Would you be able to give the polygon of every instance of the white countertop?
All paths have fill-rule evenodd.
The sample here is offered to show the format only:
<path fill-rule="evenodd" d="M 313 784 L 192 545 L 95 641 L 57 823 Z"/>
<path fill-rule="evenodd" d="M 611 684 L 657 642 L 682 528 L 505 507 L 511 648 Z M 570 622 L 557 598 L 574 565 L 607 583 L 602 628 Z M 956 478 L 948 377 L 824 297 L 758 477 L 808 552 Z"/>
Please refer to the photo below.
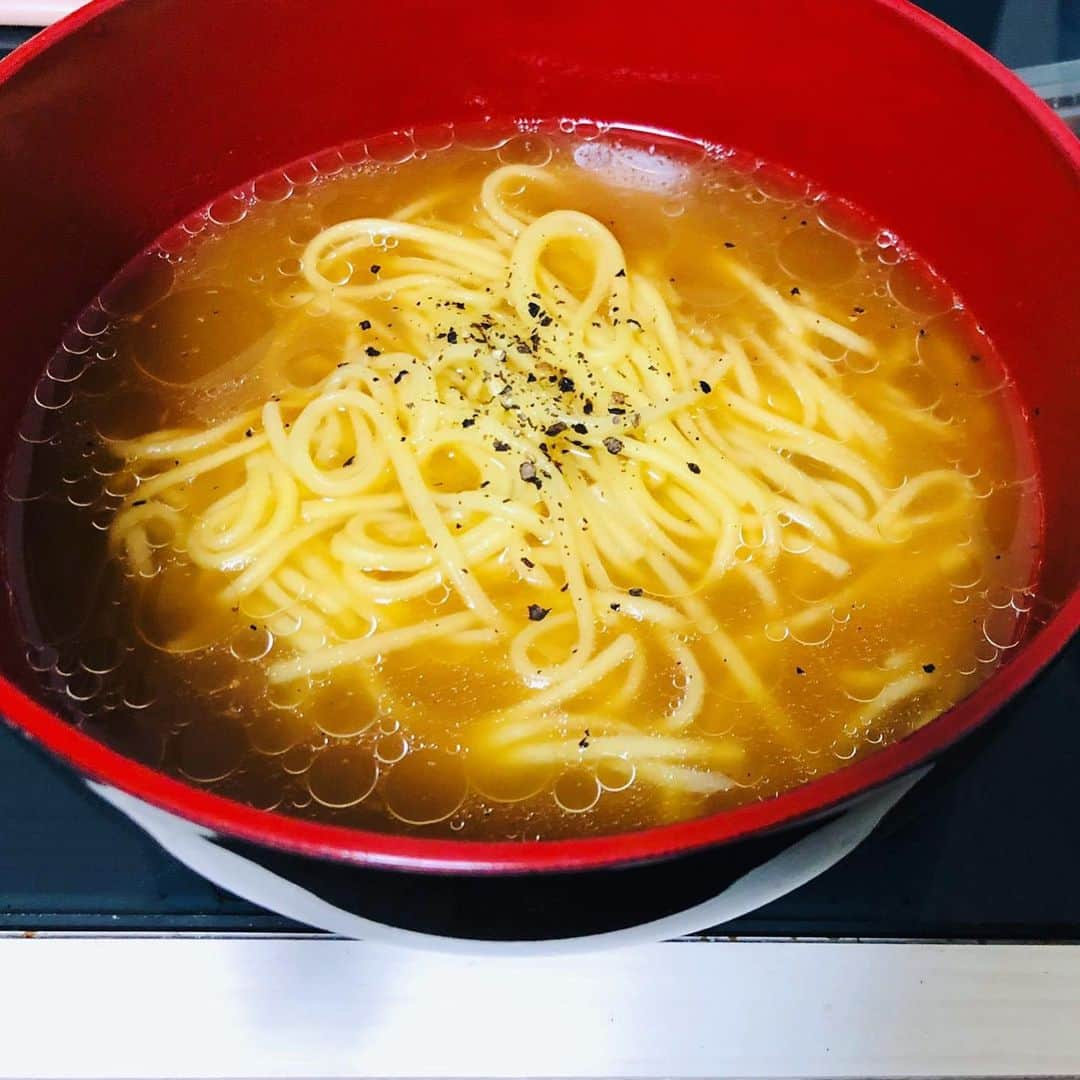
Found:
<path fill-rule="evenodd" d="M 0 939 L 0 1077 L 202 1077 L 521 1076 L 742 1077 L 1079 1075 L 1080 1071 L 1080 946 L 773 942 L 674 942 L 586 956 L 472 959 L 331 939 L 42 939 Z"/>

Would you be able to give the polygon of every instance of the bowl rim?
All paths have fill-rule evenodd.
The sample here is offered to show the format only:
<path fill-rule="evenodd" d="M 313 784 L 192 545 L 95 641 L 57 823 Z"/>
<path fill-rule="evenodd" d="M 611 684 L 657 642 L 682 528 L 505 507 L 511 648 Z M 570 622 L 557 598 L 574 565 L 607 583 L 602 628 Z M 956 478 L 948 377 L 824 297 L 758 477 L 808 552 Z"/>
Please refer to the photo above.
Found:
<path fill-rule="evenodd" d="M 572 871 L 606 868 L 654 860 L 739 840 L 823 815 L 926 762 L 981 724 L 1029 683 L 1080 630 L 1080 589 L 1075 589 L 1031 640 L 973 693 L 917 731 L 863 759 L 768 799 L 682 822 L 635 831 L 563 840 L 480 841 L 426 838 L 325 824 L 251 807 L 198 788 L 128 758 L 72 726 L 0 675 L 0 713 L 10 726 L 50 750 L 81 773 L 220 834 L 303 855 L 398 870 L 480 874 Z M 871 0 L 944 43 L 1004 88 L 1080 177 L 1080 141 L 1019 77 L 954 29 L 905 0 Z M 94 0 L 39 33 L 0 62 L 0 87 L 47 49 L 127 0 Z"/>

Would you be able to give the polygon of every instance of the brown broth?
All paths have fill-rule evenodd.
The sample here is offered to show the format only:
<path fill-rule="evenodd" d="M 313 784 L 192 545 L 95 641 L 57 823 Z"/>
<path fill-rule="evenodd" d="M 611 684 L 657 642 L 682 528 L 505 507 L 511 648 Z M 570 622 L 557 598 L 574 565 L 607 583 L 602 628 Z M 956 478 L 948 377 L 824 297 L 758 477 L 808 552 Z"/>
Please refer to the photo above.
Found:
<path fill-rule="evenodd" d="M 28 411 L 8 491 L 22 515 L 22 546 L 13 576 L 30 659 L 55 707 L 90 733 L 140 760 L 254 806 L 351 826 L 484 838 L 562 837 L 644 827 L 769 797 L 898 739 L 969 694 L 1019 641 L 1039 542 L 1038 493 L 1020 414 L 994 349 L 949 288 L 896 238 L 796 176 L 695 145 L 612 129 L 572 134 L 554 129 L 471 145 L 463 139 L 435 151 L 419 135 L 406 162 L 346 164 L 331 154 L 260 179 L 185 220 L 104 290 L 57 352 Z M 745 294 L 706 270 L 710 254 L 731 252 L 784 295 L 811 289 L 819 305 L 872 341 L 886 361 L 874 365 L 834 347 L 839 390 L 889 429 L 893 487 L 926 469 L 955 467 L 974 480 L 979 514 L 896 539 L 886 554 L 849 545 L 851 591 L 806 567 L 792 550 L 769 571 L 781 608 L 768 619 L 748 578 L 730 573 L 706 598 L 725 631 L 745 648 L 791 725 L 778 736 L 715 655 L 701 653 L 710 691 L 694 733 L 736 741 L 746 751 L 732 790 L 703 797 L 671 796 L 635 780 L 633 762 L 612 756 L 559 768 L 503 771 L 497 756 L 471 743 L 474 720 L 521 694 L 501 646 L 476 657 L 419 646 L 395 654 L 379 667 L 381 693 L 348 676 L 296 686 L 271 687 L 265 666 L 290 652 L 265 626 L 270 612 L 255 599 L 228 606 L 213 602 L 226 576 L 194 568 L 161 537 L 157 576 L 143 581 L 106 550 L 106 533 L 118 507 L 144 482 L 109 451 L 106 440 L 223 421 L 287 386 L 307 387 L 335 369 L 346 329 L 311 305 L 296 307 L 300 253 L 318 230 L 351 217 L 385 215 L 433 192 L 444 192 L 443 214 L 471 233 L 479 182 L 494 166 L 511 161 L 544 166 L 563 177 L 558 207 L 583 210 L 608 224 L 633 264 L 669 281 L 704 325 L 753 328 L 762 315 Z M 669 707 L 680 677 L 668 658 L 650 655 L 648 676 L 624 714 L 645 729 Z M 899 678 L 896 658 L 926 679 L 919 691 L 864 724 L 861 711 Z M 899 387 L 946 430 L 934 437 L 885 408 L 886 387 Z M 188 485 L 187 512 L 204 511 L 235 478 L 225 469 Z M 497 594 L 509 610 L 560 601 L 509 579 Z M 755 368 L 778 412 L 791 412 L 790 394 L 755 357 Z M 539 212 L 556 208 L 542 184 L 518 195 L 518 205 Z M 393 296 L 371 303 L 371 318 L 392 323 L 396 308 Z M 578 705 L 602 708 L 615 685 L 603 683 Z M 754 562 L 754 538 L 747 537 L 738 558 Z M 336 626 L 343 639 L 357 632 L 345 614 Z"/>

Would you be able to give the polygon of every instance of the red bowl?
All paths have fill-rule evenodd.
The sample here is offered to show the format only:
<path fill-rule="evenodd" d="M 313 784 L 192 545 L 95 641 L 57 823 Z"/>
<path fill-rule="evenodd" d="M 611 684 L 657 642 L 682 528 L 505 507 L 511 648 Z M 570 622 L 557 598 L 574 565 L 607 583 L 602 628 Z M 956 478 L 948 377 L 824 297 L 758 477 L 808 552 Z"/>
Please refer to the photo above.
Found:
<path fill-rule="evenodd" d="M 1046 553 L 1039 589 L 1052 612 L 980 690 L 911 736 L 857 763 L 773 799 L 688 822 L 625 834 L 555 842 L 478 842 L 394 836 L 324 825 L 241 806 L 135 763 L 86 736 L 40 704 L 11 614 L 0 615 L 0 711 L 15 725 L 83 772 L 222 833 L 309 855 L 417 870 L 487 873 L 592 868 L 664 856 L 742 838 L 823 814 L 932 756 L 983 722 L 1042 669 L 1080 626 L 1080 519 L 1075 472 L 1080 450 L 1080 143 L 1023 84 L 969 41 L 902 0 L 671 0 L 663 5 L 550 0 L 538 5 L 507 5 L 498 0 L 402 0 L 363 5 L 348 0 L 96 0 L 0 62 L 0 308 L 4 313 L 0 446 L 10 446 L 25 401 L 61 333 L 106 280 L 161 231 L 226 188 L 305 153 L 396 128 L 482 119 L 487 114 L 594 118 L 647 125 L 742 148 L 798 171 L 870 211 L 930 261 L 964 295 L 1009 364 L 1030 419 L 1045 499 Z"/>

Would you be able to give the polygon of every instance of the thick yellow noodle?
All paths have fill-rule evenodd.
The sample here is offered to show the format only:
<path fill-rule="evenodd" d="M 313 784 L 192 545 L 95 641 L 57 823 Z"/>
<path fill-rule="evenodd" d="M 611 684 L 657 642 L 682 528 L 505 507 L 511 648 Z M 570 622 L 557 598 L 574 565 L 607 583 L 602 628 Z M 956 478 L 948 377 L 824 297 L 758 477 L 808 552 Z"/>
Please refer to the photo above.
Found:
<path fill-rule="evenodd" d="M 930 471 L 891 491 L 887 471 L 888 440 L 879 422 L 843 393 L 824 342 L 870 358 L 873 344 L 821 311 L 805 289 L 794 302 L 731 257 L 716 266 L 758 303 L 760 320 L 711 333 L 693 325 L 672 284 L 628 263 L 617 239 L 601 221 L 572 209 L 524 218 L 504 202 L 503 191 L 533 182 L 557 199 L 559 174 L 525 166 L 505 166 L 485 178 L 470 233 L 439 218 L 440 198 L 423 198 L 389 217 L 345 221 L 316 234 L 303 253 L 304 294 L 351 328 L 337 368 L 315 386 L 281 392 L 258 408 L 207 430 L 168 430 L 113 445 L 127 462 L 158 466 L 114 519 L 109 540 L 139 574 L 154 573 L 150 528 L 167 528 L 184 559 L 228 576 L 222 605 L 256 596 L 271 613 L 266 624 L 282 644 L 266 671 L 271 685 L 323 679 L 416 646 L 505 655 L 521 686 L 516 702 L 476 718 L 471 746 L 497 754 L 508 766 L 579 761 L 581 729 L 591 731 L 590 753 L 625 756 L 643 783 L 700 796 L 729 787 L 742 750 L 732 739 L 703 736 L 694 729 L 709 689 L 701 657 L 711 651 L 783 745 L 801 741 L 759 674 L 752 651 L 740 647 L 706 599 L 729 575 L 748 583 L 767 613 L 780 603 L 768 568 L 784 555 L 801 558 L 849 592 L 852 544 L 880 548 L 934 518 L 971 513 L 973 491 L 959 471 Z M 648 732 L 626 718 L 651 662 L 657 656 L 681 673 L 679 698 Z M 196 519 L 175 496 L 185 484 L 226 467 L 239 479 Z M 560 598 L 558 610 L 531 613 L 520 602 L 525 585 Z M 775 408 L 761 380 L 790 390 L 793 410 Z M 459 484 L 436 481 L 436 460 L 453 460 Z M 392 327 L 367 309 L 390 300 L 399 312 Z M 894 683 L 886 704 L 916 691 L 911 679 Z M 812 606 L 790 621 L 795 633 L 818 618 Z M 588 272 L 571 282 L 559 270 L 567 258 Z M 603 683 L 608 709 L 581 701 Z M 757 551 L 752 564 L 736 557 L 746 543 Z"/>

